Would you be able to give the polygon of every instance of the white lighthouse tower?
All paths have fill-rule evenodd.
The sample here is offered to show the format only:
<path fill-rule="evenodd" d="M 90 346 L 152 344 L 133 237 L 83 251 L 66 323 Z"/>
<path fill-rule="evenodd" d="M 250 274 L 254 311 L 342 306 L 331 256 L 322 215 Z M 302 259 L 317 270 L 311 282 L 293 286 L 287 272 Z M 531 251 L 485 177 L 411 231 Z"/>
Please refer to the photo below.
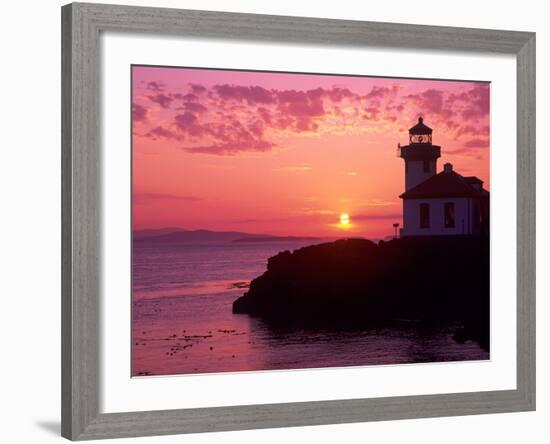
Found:
<path fill-rule="evenodd" d="M 405 160 L 405 190 L 407 191 L 424 181 L 435 175 L 437 170 L 437 160 L 441 155 L 441 147 L 432 144 L 432 129 L 427 126 L 423 123 L 423 118 L 419 117 L 417 124 L 409 129 L 409 145 L 405 146 L 399 146 L 399 156 Z"/>

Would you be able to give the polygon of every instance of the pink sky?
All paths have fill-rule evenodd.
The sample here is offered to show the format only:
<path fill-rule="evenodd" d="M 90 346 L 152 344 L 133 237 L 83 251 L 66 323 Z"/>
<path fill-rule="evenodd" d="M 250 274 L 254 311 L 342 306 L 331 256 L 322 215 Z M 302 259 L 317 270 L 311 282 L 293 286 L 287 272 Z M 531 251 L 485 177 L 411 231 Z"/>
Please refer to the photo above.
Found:
<path fill-rule="evenodd" d="M 442 146 L 442 156 L 437 163 L 439 172 L 444 162 L 451 162 L 460 174 L 478 176 L 489 190 L 489 87 L 488 83 L 211 70 L 137 66 L 132 68 L 133 162 L 133 223 L 135 229 L 171 227 L 264 233 L 282 235 L 383 237 L 393 233 L 392 223 L 401 222 L 402 204 L 398 195 L 404 191 L 404 161 L 396 156 L 397 143 L 408 144 L 408 130 L 422 114 L 425 123 L 433 129 L 433 143 Z M 351 224 L 344 226 L 338 222 L 341 213 L 349 213 Z"/>

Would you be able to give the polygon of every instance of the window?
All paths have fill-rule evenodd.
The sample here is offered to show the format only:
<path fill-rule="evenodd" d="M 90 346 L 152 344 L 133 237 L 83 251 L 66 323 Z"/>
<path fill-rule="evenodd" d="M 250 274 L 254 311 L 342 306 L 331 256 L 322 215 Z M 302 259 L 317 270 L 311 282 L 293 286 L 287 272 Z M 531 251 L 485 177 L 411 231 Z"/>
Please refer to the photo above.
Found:
<path fill-rule="evenodd" d="M 450 202 L 448 202 L 444 204 L 444 227 L 447 228 L 454 228 L 455 226 L 455 207 L 454 203 Z"/>
<path fill-rule="evenodd" d="M 429 173 L 430 171 L 430 161 L 428 160 L 424 160 L 423 163 L 423 169 L 425 173 Z"/>
<path fill-rule="evenodd" d="M 420 228 L 429 228 L 430 226 L 430 205 L 426 203 L 422 203 L 421 205 L 420 203 Z"/>

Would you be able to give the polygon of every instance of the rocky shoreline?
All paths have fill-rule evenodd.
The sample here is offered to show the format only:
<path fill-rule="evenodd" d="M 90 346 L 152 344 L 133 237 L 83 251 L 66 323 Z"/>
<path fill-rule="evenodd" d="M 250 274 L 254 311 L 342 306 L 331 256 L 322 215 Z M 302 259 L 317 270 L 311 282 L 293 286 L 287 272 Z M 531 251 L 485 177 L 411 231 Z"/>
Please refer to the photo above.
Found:
<path fill-rule="evenodd" d="M 247 292 L 233 303 L 233 313 L 244 313 L 278 323 L 327 322 L 355 325 L 369 325 L 390 322 L 396 319 L 407 319 L 429 322 L 461 324 L 454 337 L 458 341 L 476 340 L 485 350 L 489 351 L 489 239 L 482 237 L 453 236 L 448 238 L 405 238 L 375 243 L 365 239 L 348 239 L 304 247 L 293 252 L 285 251 L 269 258 L 266 272 L 252 281 Z"/>

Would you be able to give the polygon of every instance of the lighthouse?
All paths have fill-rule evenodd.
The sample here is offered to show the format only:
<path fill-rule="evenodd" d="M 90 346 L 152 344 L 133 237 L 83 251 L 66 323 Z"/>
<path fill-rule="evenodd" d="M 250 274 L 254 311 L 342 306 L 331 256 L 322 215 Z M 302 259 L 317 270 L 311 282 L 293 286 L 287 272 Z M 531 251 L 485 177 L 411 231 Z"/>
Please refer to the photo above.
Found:
<path fill-rule="evenodd" d="M 441 236 L 464 235 L 486 235 L 489 231 L 489 192 L 483 188 L 483 181 L 474 176 L 463 176 L 454 170 L 452 164 L 446 163 L 442 171 L 437 173 L 437 160 L 441 155 L 441 147 L 432 144 L 432 129 L 425 125 L 421 116 L 417 124 L 409 129 L 409 145 L 403 146 L 398 145 L 398 154 L 405 162 L 405 192 L 398 196 L 403 199 L 403 226 L 400 232 L 400 236 Z"/>
<path fill-rule="evenodd" d="M 406 191 L 435 175 L 437 170 L 437 160 L 441 155 L 441 147 L 432 144 L 432 129 L 423 123 L 423 118 L 419 117 L 417 124 L 409 129 L 409 145 L 398 147 L 400 157 L 404 159 L 405 163 L 405 189 Z"/>

